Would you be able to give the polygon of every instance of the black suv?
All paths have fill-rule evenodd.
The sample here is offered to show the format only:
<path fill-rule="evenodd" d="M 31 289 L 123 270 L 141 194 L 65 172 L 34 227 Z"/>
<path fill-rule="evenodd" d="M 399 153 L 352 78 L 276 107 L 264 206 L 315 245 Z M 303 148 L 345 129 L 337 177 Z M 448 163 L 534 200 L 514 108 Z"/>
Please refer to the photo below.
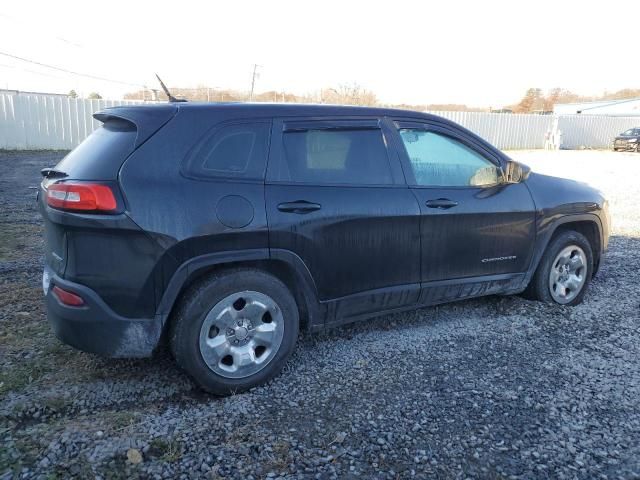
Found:
<path fill-rule="evenodd" d="M 623 150 L 640 152 L 640 128 L 631 128 L 622 133 L 614 139 L 613 147 L 614 151 Z"/>
<path fill-rule="evenodd" d="M 85 351 L 113 357 L 147 357 L 166 339 L 176 360 L 205 390 L 218 394 L 237 392 L 262 383 L 279 372 L 292 352 L 300 330 L 313 330 L 385 313 L 485 295 L 522 293 L 547 302 L 574 305 L 580 302 L 607 246 L 609 225 L 606 201 L 599 192 L 579 182 L 535 174 L 461 126 L 440 117 L 402 110 L 304 105 L 176 103 L 112 108 L 94 115 L 103 125 L 55 167 L 44 170 L 40 202 L 46 233 L 46 264 L 43 281 L 49 320 L 60 340 Z"/>

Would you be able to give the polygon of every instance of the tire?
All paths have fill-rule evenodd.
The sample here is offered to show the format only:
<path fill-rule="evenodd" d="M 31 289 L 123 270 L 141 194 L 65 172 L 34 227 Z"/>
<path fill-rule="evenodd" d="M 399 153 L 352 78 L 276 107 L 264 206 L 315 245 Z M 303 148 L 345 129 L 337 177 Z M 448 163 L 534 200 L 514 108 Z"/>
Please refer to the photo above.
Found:
<path fill-rule="evenodd" d="M 577 305 L 582 302 L 591 280 L 593 269 L 593 254 L 591 246 L 585 236 L 575 231 L 563 231 L 552 238 L 542 257 L 534 275 L 525 293 L 526 297 L 549 303 L 571 306 Z M 563 289 L 567 292 L 563 298 Z"/>
<path fill-rule="evenodd" d="M 259 270 L 239 269 L 210 275 L 192 286 L 183 296 L 172 318 L 169 335 L 171 351 L 178 365 L 190 375 L 203 390 L 221 396 L 242 392 L 266 382 L 279 373 L 295 348 L 299 330 L 299 317 L 297 305 L 290 291 L 278 278 Z"/>

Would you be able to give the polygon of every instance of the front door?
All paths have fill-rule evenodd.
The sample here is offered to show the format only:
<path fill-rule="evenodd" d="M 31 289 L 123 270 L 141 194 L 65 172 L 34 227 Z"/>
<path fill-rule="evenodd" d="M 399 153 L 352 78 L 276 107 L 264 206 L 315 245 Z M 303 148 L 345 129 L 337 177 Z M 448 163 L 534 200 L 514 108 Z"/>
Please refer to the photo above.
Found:
<path fill-rule="evenodd" d="M 321 119 L 313 121 L 275 121 L 266 184 L 266 199 L 270 250 L 274 252 L 281 250 L 295 254 L 304 262 L 314 281 L 318 297 L 328 308 L 330 319 L 352 317 L 376 311 L 414 304 L 418 299 L 420 287 L 420 209 L 415 197 L 405 183 L 396 152 L 391 155 L 378 119 Z"/>
<path fill-rule="evenodd" d="M 423 302 L 429 303 L 504 291 L 518 284 L 529 265 L 535 238 L 535 210 L 533 201 L 525 183 L 507 184 L 503 182 L 499 158 L 474 137 L 463 130 L 446 125 L 410 122 L 396 122 L 398 144 L 409 183 L 420 205 L 421 217 Z"/>

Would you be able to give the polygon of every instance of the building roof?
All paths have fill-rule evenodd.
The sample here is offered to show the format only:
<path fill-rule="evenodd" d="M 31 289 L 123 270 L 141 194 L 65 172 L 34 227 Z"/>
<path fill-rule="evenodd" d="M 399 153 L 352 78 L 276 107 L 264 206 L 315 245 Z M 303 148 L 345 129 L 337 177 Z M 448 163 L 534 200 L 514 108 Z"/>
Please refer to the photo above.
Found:
<path fill-rule="evenodd" d="M 627 103 L 632 102 L 640 101 L 640 98 L 635 98 L 631 99 L 615 100 L 596 102 L 588 102 L 583 105 L 591 105 L 581 110 L 595 109 L 604 107 L 609 106 L 623 104 Z"/>
<path fill-rule="evenodd" d="M 554 113 L 565 114 L 594 114 L 620 116 L 640 116 L 640 98 L 630 98 L 632 99 L 610 100 L 602 100 L 590 102 L 560 103 L 554 105 Z"/>

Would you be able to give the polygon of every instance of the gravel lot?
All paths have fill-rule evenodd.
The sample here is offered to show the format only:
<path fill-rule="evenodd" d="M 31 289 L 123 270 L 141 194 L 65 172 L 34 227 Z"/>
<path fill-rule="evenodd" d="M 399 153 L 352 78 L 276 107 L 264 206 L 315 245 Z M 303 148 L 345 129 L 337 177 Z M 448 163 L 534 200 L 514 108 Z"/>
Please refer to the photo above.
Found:
<path fill-rule="evenodd" d="M 151 359 L 130 361 L 102 359 L 65 347 L 55 339 L 46 323 L 40 286 L 42 259 L 41 225 L 34 200 L 40 168 L 54 164 L 62 153 L 0 153 L 0 478 L 263 478 L 267 477 L 354 478 L 640 478 L 640 289 L 640 154 L 586 151 L 538 152 L 512 152 L 513 157 L 531 165 L 535 170 L 588 181 L 608 194 L 613 218 L 613 234 L 608 255 L 583 304 L 574 308 L 545 305 L 515 297 L 491 297 L 390 316 L 304 338 L 282 376 L 248 393 L 220 400 L 202 395 L 163 352 Z"/>

